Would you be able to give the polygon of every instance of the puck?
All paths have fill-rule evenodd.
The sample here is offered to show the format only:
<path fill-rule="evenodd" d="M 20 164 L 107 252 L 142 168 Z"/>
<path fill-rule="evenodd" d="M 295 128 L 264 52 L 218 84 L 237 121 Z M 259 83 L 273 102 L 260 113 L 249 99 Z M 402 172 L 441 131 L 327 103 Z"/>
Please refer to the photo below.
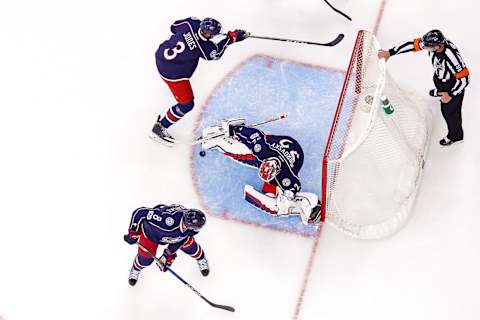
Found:
<path fill-rule="evenodd" d="M 201 157 L 205 157 L 206 153 L 203 149 L 202 151 L 199 152 L 199 154 Z"/>

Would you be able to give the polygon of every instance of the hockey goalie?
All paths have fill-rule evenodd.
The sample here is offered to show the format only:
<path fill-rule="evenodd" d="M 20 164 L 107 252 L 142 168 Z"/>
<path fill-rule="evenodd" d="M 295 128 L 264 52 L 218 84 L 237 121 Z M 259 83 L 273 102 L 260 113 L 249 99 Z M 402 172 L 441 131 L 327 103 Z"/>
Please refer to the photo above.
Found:
<path fill-rule="evenodd" d="M 288 136 L 266 134 L 260 130 L 245 125 L 245 119 L 227 119 L 221 121 L 220 125 L 203 128 L 201 142 L 202 150 L 216 150 L 221 152 L 229 158 L 251 167 L 257 168 L 259 177 L 263 182 L 262 190 L 258 191 L 250 185 L 245 185 L 244 190 L 245 200 L 257 208 L 271 215 L 283 217 L 294 215 L 299 215 L 304 224 L 316 224 L 320 221 L 321 211 L 321 205 L 317 195 L 306 192 L 301 192 L 301 184 L 298 175 L 303 163 L 304 156 L 302 148 L 296 140 Z"/>

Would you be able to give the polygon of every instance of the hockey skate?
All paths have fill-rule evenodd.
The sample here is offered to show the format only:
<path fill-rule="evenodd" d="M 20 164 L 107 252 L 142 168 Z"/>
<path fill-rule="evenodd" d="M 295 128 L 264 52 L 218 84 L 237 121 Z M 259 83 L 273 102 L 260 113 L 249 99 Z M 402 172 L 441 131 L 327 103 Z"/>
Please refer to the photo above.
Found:
<path fill-rule="evenodd" d="M 197 263 L 199 267 L 201 274 L 206 277 L 207 276 L 208 276 L 210 270 L 209 268 L 208 261 L 205 256 L 204 258 L 197 260 Z"/>
<path fill-rule="evenodd" d="M 163 127 L 160 123 L 161 122 L 156 122 L 152 129 L 152 134 L 151 132 L 150 138 L 155 141 L 163 144 L 169 146 L 173 146 L 174 142 L 175 144 L 175 139 L 168 133 L 166 128 Z"/>
<path fill-rule="evenodd" d="M 135 286 L 135 285 L 137 282 L 140 274 L 140 270 L 138 270 L 133 267 L 132 267 L 130 271 L 130 272 L 129 276 L 128 281 L 131 286 Z"/>
<path fill-rule="evenodd" d="M 321 216 L 321 203 L 319 200 L 317 204 L 314 208 L 313 206 L 309 219 L 309 222 L 313 224 L 317 224 L 320 220 Z"/>
<path fill-rule="evenodd" d="M 302 221 L 306 225 L 316 224 L 320 221 L 321 215 L 321 203 L 316 195 L 312 193 L 301 192 L 297 193 L 296 201 L 300 210 L 300 214 Z"/>

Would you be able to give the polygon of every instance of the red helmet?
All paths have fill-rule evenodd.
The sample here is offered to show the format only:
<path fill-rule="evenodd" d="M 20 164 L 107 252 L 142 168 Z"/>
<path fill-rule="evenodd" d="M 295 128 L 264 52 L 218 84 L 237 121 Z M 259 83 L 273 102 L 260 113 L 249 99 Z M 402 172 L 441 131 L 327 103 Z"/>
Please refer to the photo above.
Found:
<path fill-rule="evenodd" d="M 260 166 L 259 171 L 259 176 L 262 180 L 266 182 L 270 182 L 272 180 L 277 176 L 280 171 L 281 167 L 281 164 L 278 158 L 269 158 L 264 160 Z"/>

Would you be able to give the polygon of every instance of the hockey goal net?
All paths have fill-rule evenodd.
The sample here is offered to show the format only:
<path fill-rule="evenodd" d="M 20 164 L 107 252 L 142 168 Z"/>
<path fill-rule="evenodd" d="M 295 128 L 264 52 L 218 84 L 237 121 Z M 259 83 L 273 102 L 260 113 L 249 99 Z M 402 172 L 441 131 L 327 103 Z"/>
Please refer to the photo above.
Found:
<path fill-rule="evenodd" d="M 372 239 L 386 237 L 398 231 L 408 220 L 413 202 L 419 185 L 431 129 L 431 113 L 429 107 L 422 98 L 417 98 L 398 87 L 386 71 L 385 60 L 378 60 L 377 53 L 380 47 L 374 35 L 361 29 L 358 34 L 344 82 L 324 154 L 322 174 L 322 219 L 353 237 L 364 239 Z M 385 96 L 391 104 L 384 111 Z"/>

